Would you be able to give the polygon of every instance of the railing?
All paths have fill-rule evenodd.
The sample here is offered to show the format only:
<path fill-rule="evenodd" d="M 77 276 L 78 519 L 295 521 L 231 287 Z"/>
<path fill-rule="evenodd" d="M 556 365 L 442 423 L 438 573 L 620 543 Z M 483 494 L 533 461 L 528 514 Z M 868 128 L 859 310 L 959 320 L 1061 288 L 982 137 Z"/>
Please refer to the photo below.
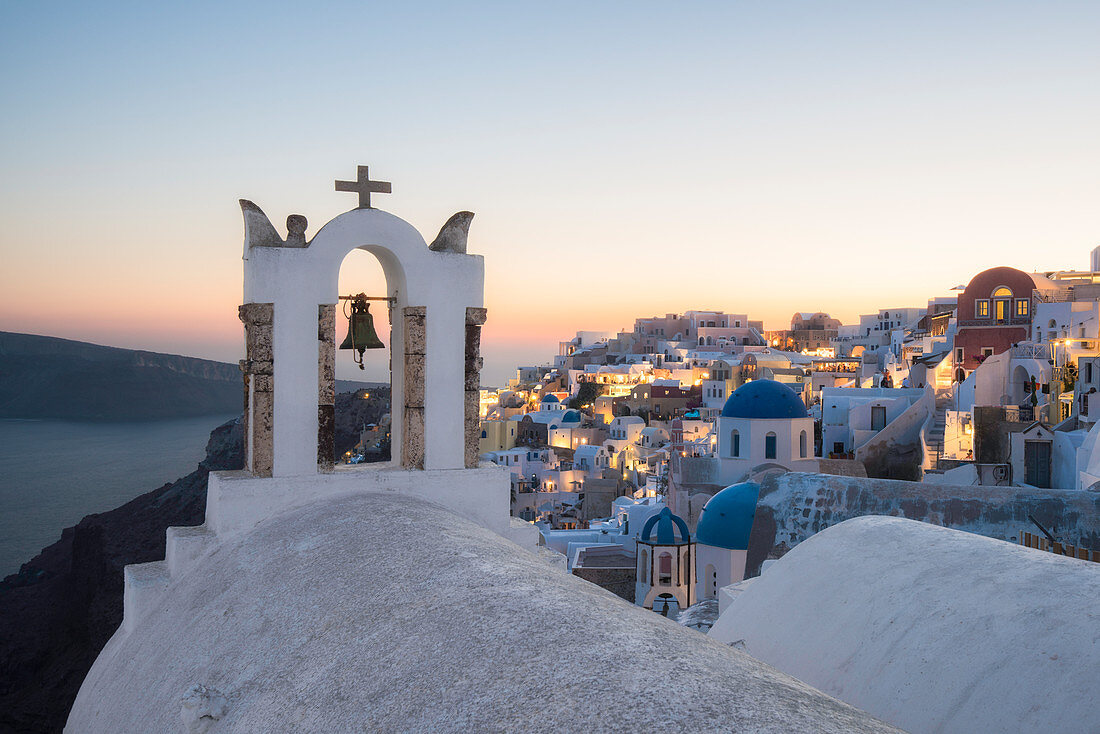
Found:
<path fill-rule="evenodd" d="M 961 327 L 998 326 L 1030 326 L 1032 322 L 1030 318 L 1016 317 L 1011 318 L 1001 319 L 990 318 L 980 319 L 960 320 L 959 325 Z"/>
<path fill-rule="evenodd" d="M 1077 559 L 1100 563 L 1100 551 L 1091 550 L 1057 542 L 1050 543 L 1049 539 L 1038 534 L 1025 531 L 1021 531 L 1018 544 L 1031 548 Z"/>
<path fill-rule="evenodd" d="M 1037 290 L 1033 290 L 1032 297 L 1034 301 L 1046 303 L 1071 302 L 1075 300 L 1074 293 L 1071 286 L 1071 289 L 1048 292 L 1041 292 Z"/>
<path fill-rule="evenodd" d="M 1041 359 L 1045 360 L 1050 358 L 1050 349 L 1045 345 L 1034 343 L 1020 343 L 1012 348 L 1012 357 L 1025 358 Z"/>

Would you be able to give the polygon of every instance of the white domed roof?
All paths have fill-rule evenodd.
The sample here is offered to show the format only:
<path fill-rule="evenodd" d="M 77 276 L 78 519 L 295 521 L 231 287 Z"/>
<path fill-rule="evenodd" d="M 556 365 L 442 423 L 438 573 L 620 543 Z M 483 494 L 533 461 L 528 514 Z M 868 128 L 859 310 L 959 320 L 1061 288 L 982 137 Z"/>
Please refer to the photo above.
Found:
<path fill-rule="evenodd" d="M 160 600 L 128 633 L 122 628 L 108 644 L 87 677 L 70 714 L 68 732 L 183 732 L 181 704 L 203 705 L 205 690 L 221 715 L 209 734 L 229 732 L 709 730 L 851 732 L 894 731 L 874 719 L 740 653 L 622 600 L 592 584 L 560 572 L 496 534 L 426 501 L 395 493 L 374 493 L 317 502 L 269 519 L 241 536 L 226 538 L 168 586 Z M 642 695 L 660 680 L 662 696 Z"/>

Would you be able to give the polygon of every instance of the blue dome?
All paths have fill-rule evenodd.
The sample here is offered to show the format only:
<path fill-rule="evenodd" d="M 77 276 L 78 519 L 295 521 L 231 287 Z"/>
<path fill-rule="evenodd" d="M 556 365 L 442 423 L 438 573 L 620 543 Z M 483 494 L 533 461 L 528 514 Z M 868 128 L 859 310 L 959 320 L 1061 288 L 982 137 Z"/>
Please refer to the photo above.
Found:
<path fill-rule="evenodd" d="M 570 409 L 564 412 L 562 419 L 562 423 L 581 423 L 581 418 L 580 413 L 576 410 Z"/>
<path fill-rule="evenodd" d="M 558 398 L 552 394 L 548 394 L 542 398 L 541 403 L 560 403 Z"/>
<path fill-rule="evenodd" d="M 707 502 L 702 511 L 697 526 L 696 538 L 698 543 L 732 550 L 747 550 L 760 488 L 758 484 L 751 482 L 747 482 L 727 487 L 716 494 Z"/>
<path fill-rule="evenodd" d="M 678 543 L 687 543 L 691 541 L 690 534 L 686 524 L 682 518 L 672 514 L 668 507 L 664 507 L 659 513 L 650 517 L 643 527 L 640 540 L 661 545 L 674 545 Z M 680 540 L 676 540 L 674 526 L 679 530 Z M 652 540 L 652 532 L 656 527 L 656 539 Z"/>
<path fill-rule="evenodd" d="M 758 419 L 792 419 L 809 417 L 806 408 L 799 396 L 790 388 L 783 384 L 770 380 L 756 380 L 743 385 L 730 395 L 723 408 L 721 416 L 726 417 Z"/>

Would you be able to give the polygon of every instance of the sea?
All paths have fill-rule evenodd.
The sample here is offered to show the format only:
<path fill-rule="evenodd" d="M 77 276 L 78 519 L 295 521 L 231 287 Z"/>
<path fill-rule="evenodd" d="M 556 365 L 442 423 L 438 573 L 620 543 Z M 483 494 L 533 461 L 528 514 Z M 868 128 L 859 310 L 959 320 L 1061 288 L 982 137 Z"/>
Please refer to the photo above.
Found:
<path fill-rule="evenodd" d="M 59 540 L 62 529 L 76 524 L 85 515 L 109 511 L 140 495 L 192 472 L 205 456 L 205 447 L 211 431 L 235 415 L 216 416 L 129 423 L 87 423 L 44 420 L 0 420 L 0 579 L 16 571 L 43 548 Z"/>

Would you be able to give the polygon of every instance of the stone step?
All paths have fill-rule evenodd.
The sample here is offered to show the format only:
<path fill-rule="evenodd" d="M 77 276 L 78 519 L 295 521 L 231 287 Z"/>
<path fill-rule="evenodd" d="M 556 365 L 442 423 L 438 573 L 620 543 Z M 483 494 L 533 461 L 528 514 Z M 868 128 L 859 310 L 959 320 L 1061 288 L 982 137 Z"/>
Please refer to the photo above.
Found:
<path fill-rule="evenodd" d="M 171 578 L 177 578 L 188 570 L 199 557 L 205 554 L 214 545 L 217 535 L 204 525 L 184 527 L 168 527 L 166 534 L 166 560 Z"/>
<path fill-rule="evenodd" d="M 124 569 L 124 612 L 123 629 L 129 633 L 149 611 L 156 607 L 167 589 L 170 578 L 168 564 L 165 560 L 147 563 L 126 565 Z"/>

